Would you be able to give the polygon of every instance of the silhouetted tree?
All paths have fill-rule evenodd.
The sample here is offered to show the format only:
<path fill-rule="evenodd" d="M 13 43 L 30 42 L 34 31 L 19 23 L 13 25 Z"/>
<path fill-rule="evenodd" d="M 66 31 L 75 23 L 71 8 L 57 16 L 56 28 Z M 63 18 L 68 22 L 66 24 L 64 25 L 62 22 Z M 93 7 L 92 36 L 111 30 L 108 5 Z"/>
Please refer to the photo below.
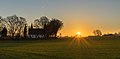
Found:
<path fill-rule="evenodd" d="M 43 16 L 39 19 L 34 20 L 34 26 L 38 28 L 45 28 L 43 27 L 49 23 L 49 19 L 45 16 Z"/>
<path fill-rule="evenodd" d="M 102 34 L 103 33 L 99 30 L 94 30 L 93 32 L 95 36 L 101 36 Z"/>
<path fill-rule="evenodd" d="M 31 22 L 31 27 L 29 28 L 33 29 L 33 24 Z"/>
<path fill-rule="evenodd" d="M 1 35 L 2 37 L 6 37 L 7 35 L 7 29 L 5 28 L 3 28 L 2 32 L 1 30 Z"/>
<path fill-rule="evenodd" d="M 25 24 L 27 23 L 25 18 L 21 17 L 18 17 L 15 15 L 11 16 L 10 16 L 6 18 L 5 18 L 3 22 L 7 28 L 10 35 L 12 35 L 12 37 L 16 34 L 20 34 L 24 31 L 21 29 L 23 29 Z"/>
<path fill-rule="evenodd" d="M 24 32 L 24 37 L 27 37 L 27 27 L 25 23 Z"/>
<path fill-rule="evenodd" d="M 41 25 L 43 29 L 44 27 L 45 26 L 49 23 L 49 19 L 45 16 L 42 16 L 40 19 Z"/>
<path fill-rule="evenodd" d="M 57 32 L 61 29 L 63 25 L 62 21 L 61 21 L 57 19 L 53 18 L 50 22 L 46 27 L 47 32 L 46 32 L 48 37 L 48 35 L 53 35 L 55 38 L 57 36 Z"/>
<path fill-rule="evenodd" d="M 0 15 L 0 30 L 1 32 L 3 28 L 6 27 L 3 22 L 4 20 Z"/>

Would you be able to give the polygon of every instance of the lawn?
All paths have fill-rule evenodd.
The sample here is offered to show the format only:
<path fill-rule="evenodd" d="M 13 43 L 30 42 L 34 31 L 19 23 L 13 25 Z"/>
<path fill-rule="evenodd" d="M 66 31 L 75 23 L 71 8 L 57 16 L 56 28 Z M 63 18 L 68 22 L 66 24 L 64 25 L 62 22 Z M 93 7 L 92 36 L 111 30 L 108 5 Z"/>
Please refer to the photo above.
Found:
<path fill-rule="evenodd" d="M 25 40 L 11 41 L 13 40 L 5 41 L 0 41 L 0 59 L 120 59 L 120 37 L 89 37 L 85 38 L 73 38 L 75 39 L 67 38 L 56 39 L 48 40 Z"/>

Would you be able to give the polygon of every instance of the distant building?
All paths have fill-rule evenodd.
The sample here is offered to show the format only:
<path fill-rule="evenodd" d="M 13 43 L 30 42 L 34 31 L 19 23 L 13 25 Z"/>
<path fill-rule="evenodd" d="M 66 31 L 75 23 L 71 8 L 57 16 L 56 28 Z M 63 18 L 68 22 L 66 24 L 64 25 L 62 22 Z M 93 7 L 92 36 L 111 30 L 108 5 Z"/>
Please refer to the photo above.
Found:
<path fill-rule="evenodd" d="M 31 26 L 32 27 L 28 29 L 28 38 L 44 38 L 44 33 L 45 33 L 44 29 L 37 28 L 33 28 L 32 24 Z"/>

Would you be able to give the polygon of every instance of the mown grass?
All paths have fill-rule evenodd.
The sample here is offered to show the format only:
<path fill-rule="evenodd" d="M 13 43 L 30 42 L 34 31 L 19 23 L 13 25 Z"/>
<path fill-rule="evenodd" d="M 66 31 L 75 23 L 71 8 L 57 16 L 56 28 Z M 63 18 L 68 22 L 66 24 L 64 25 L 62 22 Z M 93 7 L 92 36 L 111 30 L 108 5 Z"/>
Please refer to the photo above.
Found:
<path fill-rule="evenodd" d="M 85 38 L 73 38 L 75 39 L 67 38 L 58 39 L 48 40 L 23 40 L 15 41 L 11 40 L 7 41 L 0 41 L 0 59 L 120 59 L 120 37 L 89 37 Z"/>

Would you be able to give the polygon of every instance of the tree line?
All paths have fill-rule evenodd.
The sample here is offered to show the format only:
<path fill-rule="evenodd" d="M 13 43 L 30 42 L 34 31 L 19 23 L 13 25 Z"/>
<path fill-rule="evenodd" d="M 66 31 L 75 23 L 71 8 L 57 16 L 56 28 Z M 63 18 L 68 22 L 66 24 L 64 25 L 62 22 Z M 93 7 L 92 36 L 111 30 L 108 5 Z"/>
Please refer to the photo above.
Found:
<path fill-rule="evenodd" d="M 111 33 L 103 34 L 102 35 L 102 31 L 98 29 L 97 29 L 93 31 L 94 36 L 120 36 L 120 32 Z"/>
<path fill-rule="evenodd" d="M 0 15 L 0 31 L 1 37 L 4 36 L 5 36 L 6 31 L 4 30 L 7 30 L 7 34 L 6 35 L 10 37 L 16 37 L 14 36 L 24 37 L 27 33 L 27 28 L 29 27 L 27 23 L 27 20 L 23 17 L 19 17 L 15 15 L 11 16 L 9 16 L 5 18 L 2 18 Z M 45 30 L 45 36 L 48 37 L 52 36 L 55 37 L 57 36 L 57 32 L 63 27 L 63 22 L 58 19 L 54 18 L 50 19 L 45 16 L 41 16 L 43 17 L 40 17 L 40 19 L 35 19 L 33 23 L 32 24 L 33 27 L 43 29 Z"/>

